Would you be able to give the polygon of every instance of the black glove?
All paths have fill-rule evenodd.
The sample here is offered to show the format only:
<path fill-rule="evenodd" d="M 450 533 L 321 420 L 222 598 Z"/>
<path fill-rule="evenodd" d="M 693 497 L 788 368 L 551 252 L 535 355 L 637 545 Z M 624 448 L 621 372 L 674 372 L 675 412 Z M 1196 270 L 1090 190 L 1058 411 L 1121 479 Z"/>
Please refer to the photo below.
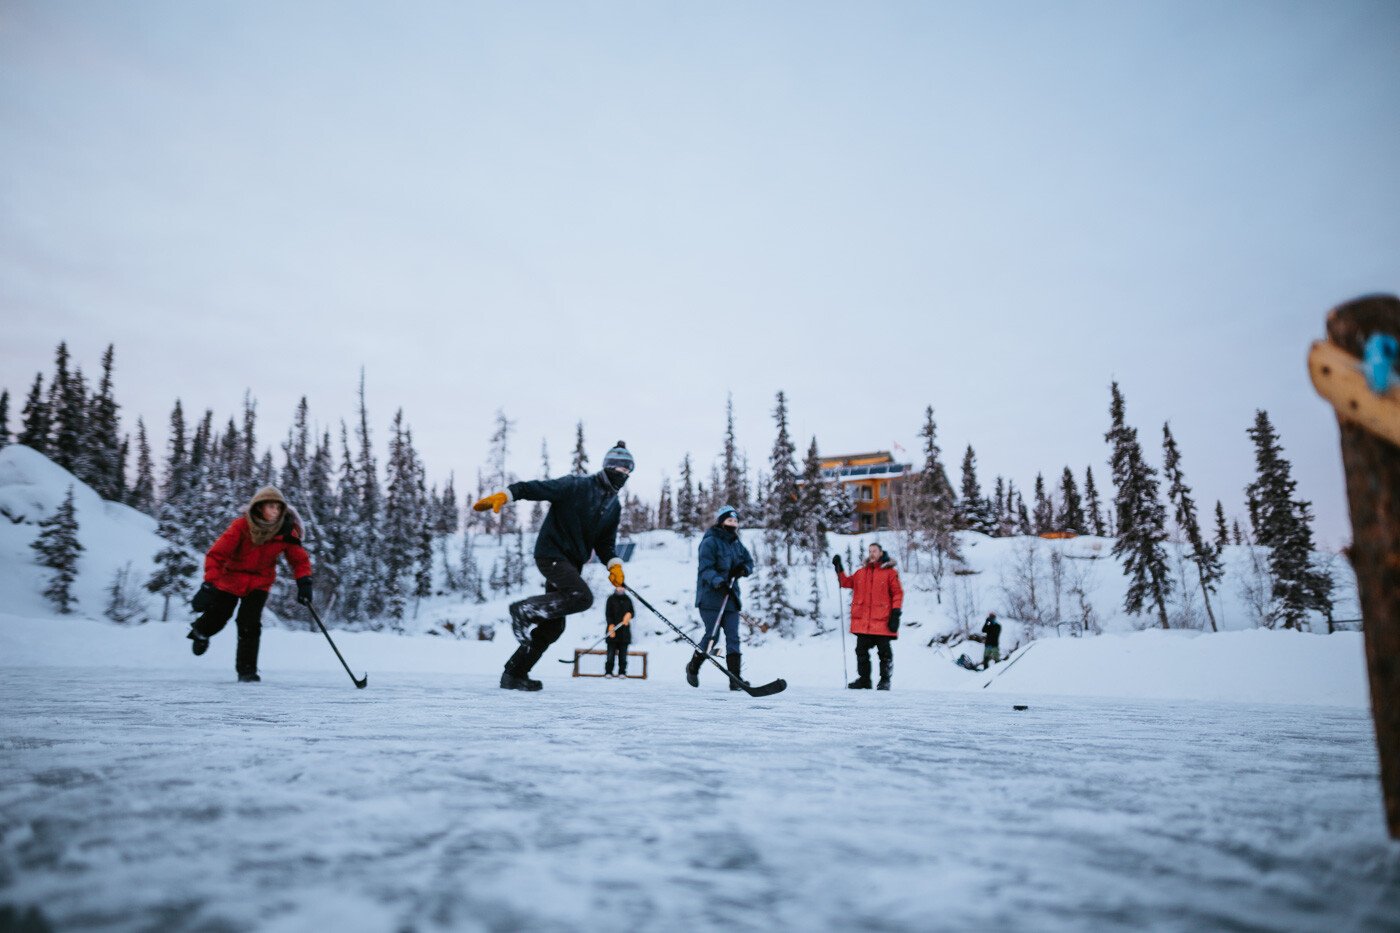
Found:
<path fill-rule="evenodd" d="M 747 565 L 741 564 L 736 564 L 731 569 L 729 573 L 729 578 L 731 581 L 748 576 L 751 572 Z"/>
<path fill-rule="evenodd" d="M 900 625 L 902 611 L 899 607 L 891 610 L 888 620 L 888 627 L 891 633 L 897 633 Z M 865 656 L 868 658 L 868 654 Z"/>
<path fill-rule="evenodd" d="M 832 561 L 835 571 L 839 574 L 844 574 L 844 566 L 840 555 L 834 555 Z"/>
<path fill-rule="evenodd" d="M 304 606 L 310 607 L 312 605 L 313 587 L 313 582 L 311 576 L 308 576 L 297 579 L 297 602 Z"/>
<path fill-rule="evenodd" d="M 219 590 L 208 582 L 204 582 L 191 600 L 191 607 L 195 612 L 202 613 L 208 610 L 212 603 L 214 595 Z"/>

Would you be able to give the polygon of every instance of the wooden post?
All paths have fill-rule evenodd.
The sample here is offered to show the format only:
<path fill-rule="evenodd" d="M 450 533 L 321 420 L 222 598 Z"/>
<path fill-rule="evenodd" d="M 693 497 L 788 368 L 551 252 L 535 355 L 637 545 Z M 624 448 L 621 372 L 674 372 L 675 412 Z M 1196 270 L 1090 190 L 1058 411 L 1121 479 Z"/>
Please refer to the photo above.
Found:
<path fill-rule="evenodd" d="M 1392 838 L 1400 839 L 1400 446 L 1384 437 L 1388 433 L 1376 419 L 1394 424 L 1400 412 L 1400 393 L 1393 389 L 1383 398 L 1372 393 L 1368 399 L 1355 389 L 1350 396 L 1340 397 L 1336 389 L 1338 378 L 1354 379 L 1366 339 L 1378 332 L 1400 337 L 1400 300 L 1393 296 L 1367 296 L 1332 309 L 1327 320 L 1327 342 L 1314 349 L 1319 356 L 1343 350 L 1347 357 L 1343 363 L 1314 362 L 1313 379 L 1320 392 L 1336 405 L 1353 532 L 1350 556 L 1357 578 L 1388 829 Z"/>

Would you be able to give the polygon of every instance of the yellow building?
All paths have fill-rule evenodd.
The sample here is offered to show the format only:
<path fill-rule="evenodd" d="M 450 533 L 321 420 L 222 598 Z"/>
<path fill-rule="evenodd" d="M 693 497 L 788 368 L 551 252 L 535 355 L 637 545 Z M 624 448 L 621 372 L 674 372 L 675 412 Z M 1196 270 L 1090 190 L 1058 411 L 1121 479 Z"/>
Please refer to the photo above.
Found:
<path fill-rule="evenodd" d="M 851 492 L 855 504 L 852 531 L 859 532 L 893 527 L 892 518 L 900 484 L 912 471 L 911 465 L 897 463 L 888 450 L 866 453 L 822 458 L 820 462 L 823 478 L 839 482 Z"/>

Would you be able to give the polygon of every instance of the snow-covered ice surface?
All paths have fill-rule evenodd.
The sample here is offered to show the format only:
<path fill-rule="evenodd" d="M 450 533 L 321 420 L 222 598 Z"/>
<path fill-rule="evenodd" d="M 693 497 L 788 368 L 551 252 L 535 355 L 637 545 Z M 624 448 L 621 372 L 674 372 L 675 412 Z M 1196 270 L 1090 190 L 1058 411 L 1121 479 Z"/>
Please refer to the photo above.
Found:
<path fill-rule="evenodd" d="M 225 669 L 0 668 L 0 905 L 38 906 L 55 929 L 348 930 L 837 930 L 1052 930 L 1177 929 L 1392 930 L 1400 928 L 1400 852 L 1384 836 L 1373 731 L 1365 709 L 910 691 L 881 693 L 798 686 L 764 701 L 729 693 L 711 669 L 696 692 L 668 668 L 646 682 L 576 680 L 546 658 L 546 691 L 531 696 L 499 690 L 486 674 L 372 674 L 369 689 L 356 692 L 342 671 L 280 672 L 259 686 L 236 686 Z"/>

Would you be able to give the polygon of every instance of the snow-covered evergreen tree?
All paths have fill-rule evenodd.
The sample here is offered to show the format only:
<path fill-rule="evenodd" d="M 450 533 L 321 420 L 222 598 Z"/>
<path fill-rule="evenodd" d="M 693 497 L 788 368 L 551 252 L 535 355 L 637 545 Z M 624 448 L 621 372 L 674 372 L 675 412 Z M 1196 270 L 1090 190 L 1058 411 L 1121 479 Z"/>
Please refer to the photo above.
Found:
<path fill-rule="evenodd" d="M 690 454 L 687 452 L 680 466 L 680 486 L 677 493 L 675 525 L 675 530 L 687 539 L 693 537 L 702 525 L 699 520 Z"/>
<path fill-rule="evenodd" d="M 176 504 L 170 500 L 159 507 L 157 534 L 165 544 L 154 556 L 155 572 L 146 582 L 146 589 L 163 598 L 162 622 L 169 620 L 170 598 L 183 599 L 191 590 L 191 579 L 201 567 L 187 544 L 187 531 L 180 521 Z"/>
<path fill-rule="evenodd" d="M 1185 483 L 1179 448 L 1167 422 L 1163 428 L 1164 462 L 1164 475 L 1169 484 L 1168 499 L 1173 504 L 1175 521 L 1188 545 L 1187 558 L 1196 566 L 1199 586 L 1212 631 L 1219 631 L 1210 598 L 1215 593 L 1224 574 L 1220 552 L 1205 541 L 1199 523 L 1190 487 Z"/>
<path fill-rule="evenodd" d="M 1085 517 L 1087 530 L 1096 536 L 1103 537 L 1108 533 L 1105 525 L 1103 509 L 1090 465 L 1086 469 L 1084 493 L 1086 515 Z"/>
<path fill-rule="evenodd" d="M 398 409 L 391 426 L 389 456 L 386 466 L 387 493 L 384 507 L 383 536 L 381 545 L 385 614 L 395 620 L 403 620 L 410 587 L 410 578 L 417 548 L 418 509 L 415 466 L 403 423 L 403 411 Z"/>
<path fill-rule="evenodd" d="M 571 459 L 571 475 L 586 475 L 589 471 L 589 459 L 586 448 L 583 422 L 580 419 L 577 423 L 576 432 L 576 443 Z"/>
<path fill-rule="evenodd" d="M 1037 472 L 1034 491 L 1035 503 L 1033 515 L 1034 533 L 1038 535 L 1058 530 L 1055 526 L 1055 512 L 1054 505 L 1047 494 L 1042 474 Z"/>
<path fill-rule="evenodd" d="M 39 554 L 38 563 L 51 570 L 52 574 L 43 594 L 61 614 L 70 614 L 76 601 L 71 589 L 77 577 L 79 557 L 84 549 L 78 538 L 78 525 L 74 500 L 74 487 L 69 485 L 64 501 L 52 515 L 38 523 L 40 533 L 30 547 Z"/>
<path fill-rule="evenodd" d="M 156 509 L 156 494 L 154 474 L 154 465 L 146 429 L 142 418 L 137 419 L 137 460 L 136 475 L 127 496 L 127 504 L 141 512 L 154 517 Z"/>
<path fill-rule="evenodd" d="M 663 476 L 658 502 L 656 524 L 659 529 L 666 530 L 672 529 L 675 524 L 675 508 L 672 495 L 669 477 Z"/>
<path fill-rule="evenodd" d="M 1073 473 L 1067 465 L 1063 471 L 1060 486 L 1060 509 L 1056 523 L 1061 530 L 1080 535 L 1087 534 L 1089 530 L 1077 484 Z"/>
<path fill-rule="evenodd" d="M 911 513 L 913 527 L 933 558 L 935 587 L 940 603 L 942 582 L 949 563 L 962 560 L 955 534 L 957 508 L 958 504 L 941 458 L 941 450 L 937 438 L 937 427 L 932 406 L 927 406 L 921 434 L 924 458 L 922 473 L 912 485 L 913 499 Z"/>
<path fill-rule="evenodd" d="M 80 379 L 69 371 L 70 356 L 65 342 L 61 342 L 56 350 L 55 373 L 50 383 L 47 409 L 51 418 L 50 458 L 58 465 L 78 476 L 82 469 L 86 424 L 86 408 L 85 387 Z"/>
<path fill-rule="evenodd" d="M 798 477 L 795 459 L 795 447 L 788 432 L 788 415 L 785 393 L 779 390 L 776 397 L 774 416 L 777 432 L 769 461 L 771 472 L 768 487 L 768 510 L 765 526 L 776 531 L 784 546 L 786 563 L 791 564 L 791 550 L 801 531 L 801 521 L 798 491 Z"/>
<path fill-rule="evenodd" d="M 1156 610 L 1162 628 L 1169 628 L 1166 604 L 1172 585 L 1167 555 L 1163 545 L 1166 540 L 1165 509 L 1161 502 L 1156 472 L 1145 462 L 1135 428 L 1126 425 L 1124 399 L 1116 381 L 1111 386 L 1111 427 L 1104 437 L 1111 447 L 1110 463 L 1116 488 L 1115 510 L 1118 533 L 1113 549 L 1114 556 L 1121 559 L 1129 583 L 1123 607 L 1128 614 L 1141 615 L 1150 607 Z"/>
<path fill-rule="evenodd" d="M 735 435 L 733 401 L 732 392 L 727 396 L 726 411 L 726 427 L 723 444 L 722 463 L 722 504 L 730 504 L 739 510 L 741 514 L 747 514 L 748 504 Z"/>
<path fill-rule="evenodd" d="M 460 577 L 462 590 L 469 598 L 480 604 L 486 601 L 483 586 L 483 579 L 475 553 L 475 540 L 470 527 L 464 525 L 462 546 L 460 553 Z"/>
<path fill-rule="evenodd" d="M 13 439 L 9 425 L 9 410 L 10 396 L 8 390 L 2 390 L 0 394 L 0 449 L 12 443 Z"/>
<path fill-rule="evenodd" d="M 81 476 L 104 500 L 121 501 L 125 493 L 118 407 L 114 397 L 113 376 L 114 346 L 109 344 L 102 358 L 102 377 L 97 391 L 88 402 L 86 414 L 85 453 L 83 460 L 87 468 L 87 476 Z"/>
<path fill-rule="evenodd" d="M 757 588 L 766 622 L 782 637 L 790 638 L 795 636 L 795 623 L 797 612 L 791 603 L 788 591 L 789 563 L 782 552 L 786 548 L 781 531 L 776 528 L 767 528 L 763 534 L 763 560 L 761 578 Z"/>
<path fill-rule="evenodd" d="M 969 444 L 966 449 L 962 463 L 961 490 L 961 498 L 957 508 L 958 527 L 989 535 L 993 534 L 996 529 L 993 504 L 982 495 L 976 469 L 976 457 L 973 447 Z"/>
<path fill-rule="evenodd" d="M 50 452 L 49 438 L 51 427 L 51 419 L 48 406 L 44 396 L 42 374 L 37 374 L 22 412 L 22 427 L 17 442 L 46 455 Z"/>
<path fill-rule="evenodd" d="M 490 472 L 489 481 L 495 489 L 503 490 L 514 480 L 507 467 L 510 449 L 510 436 L 516 424 L 507 418 L 503 410 L 497 409 L 494 429 L 489 442 L 488 465 Z M 515 530 L 517 525 L 515 509 L 502 509 L 499 515 L 488 512 L 482 514 L 497 536 L 499 542 L 504 534 Z"/>
<path fill-rule="evenodd" d="M 1230 544 L 1230 535 L 1221 501 L 1217 500 L 1215 507 L 1215 524 L 1214 545 L 1218 553 L 1223 553 L 1224 548 Z"/>
<path fill-rule="evenodd" d="M 1251 506 L 1251 519 L 1256 544 L 1272 549 L 1269 560 L 1273 600 L 1272 617 L 1286 628 L 1301 628 L 1309 610 L 1327 611 L 1330 607 L 1330 585 L 1314 565 L 1310 503 L 1293 498 L 1297 483 L 1291 478 L 1291 465 L 1285 457 L 1276 432 L 1265 410 L 1257 410 L 1254 423 L 1248 433 L 1255 446 L 1256 477 L 1246 490 Z"/>

